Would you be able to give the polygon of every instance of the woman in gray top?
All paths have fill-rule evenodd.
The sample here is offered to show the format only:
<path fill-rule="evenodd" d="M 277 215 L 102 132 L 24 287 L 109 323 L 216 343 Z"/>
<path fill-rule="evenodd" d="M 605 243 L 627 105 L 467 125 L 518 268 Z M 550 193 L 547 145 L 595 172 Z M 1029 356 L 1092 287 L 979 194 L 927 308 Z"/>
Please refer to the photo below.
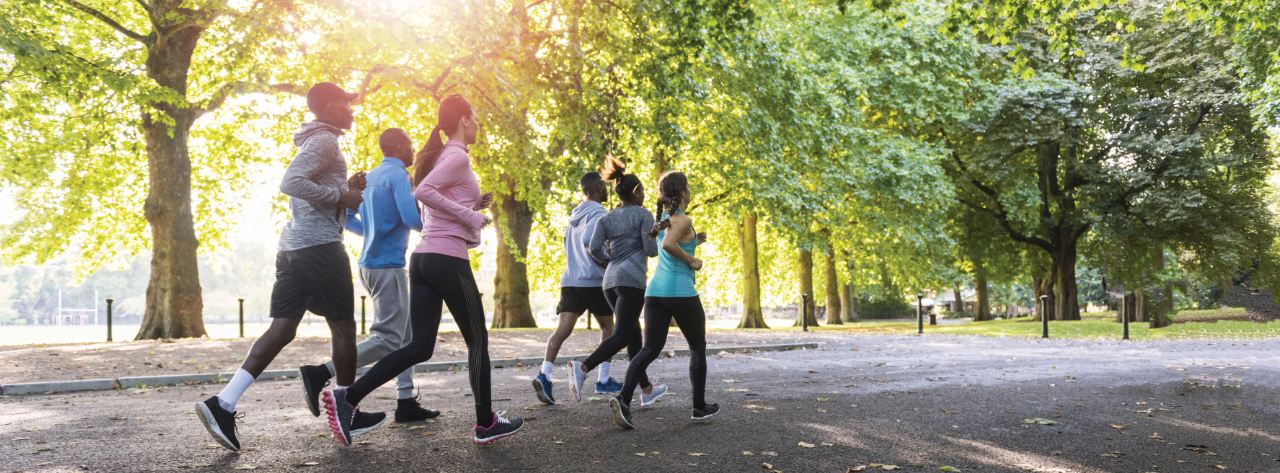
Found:
<path fill-rule="evenodd" d="M 625 346 L 628 352 L 628 359 L 633 358 L 642 349 L 642 335 L 639 321 L 644 304 L 647 270 L 647 259 L 657 255 L 657 242 L 651 232 L 655 224 L 653 217 L 643 206 L 645 196 L 642 184 L 634 174 L 626 174 L 624 165 L 610 155 L 605 161 L 602 176 L 613 183 L 623 205 L 598 220 L 589 245 L 591 256 L 606 266 L 602 285 L 608 302 L 613 309 L 615 319 L 614 332 L 582 363 L 570 361 L 568 367 L 572 394 L 578 401 L 582 401 L 582 386 L 587 372 L 613 357 Z M 641 377 L 639 384 L 643 391 L 642 406 L 651 405 L 668 391 L 665 385 L 654 387 L 647 378 Z"/>

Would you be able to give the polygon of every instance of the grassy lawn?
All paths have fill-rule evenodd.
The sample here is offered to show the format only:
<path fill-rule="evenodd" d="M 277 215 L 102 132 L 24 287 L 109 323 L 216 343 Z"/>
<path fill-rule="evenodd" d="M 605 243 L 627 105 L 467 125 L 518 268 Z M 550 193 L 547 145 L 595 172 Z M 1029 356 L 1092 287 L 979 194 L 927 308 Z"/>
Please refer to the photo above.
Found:
<path fill-rule="evenodd" d="M 1259 323 L 1246 320 L 1231 320 L 1245 317 L 1244 309 L 1235 308 L 1181 311 L 1175 317 L 1174 326 L 1151 330 L 1146 323 L 1130 323 L 1130 339 L 1173 339 L 1206 338 L 1215 339 L 1280 337 L 1280 322 Z M 1026 317 L 985 322 L 951 323 L 925 327 L 925 334 L 946 334 L 1023 337 L 1041 337 L 1041 323 Z M 1114 312 L 1084 313 L 1080 321 L 1051 321 L 1049 331 L 1052 338 L 1121 338 L 1122 325 L 1114 320 Z M 914 321 L 893 320 L 889 321 L 865 321 L 851 324 L 817 327 L 810 330 L 835 333 L 855 333 L 914 334 L 917 328 Z M 775 331 L 794 331 L 800 329 L 790 326 L 790 321 L 776 321 L 786 323 L 772 324 Z"/>

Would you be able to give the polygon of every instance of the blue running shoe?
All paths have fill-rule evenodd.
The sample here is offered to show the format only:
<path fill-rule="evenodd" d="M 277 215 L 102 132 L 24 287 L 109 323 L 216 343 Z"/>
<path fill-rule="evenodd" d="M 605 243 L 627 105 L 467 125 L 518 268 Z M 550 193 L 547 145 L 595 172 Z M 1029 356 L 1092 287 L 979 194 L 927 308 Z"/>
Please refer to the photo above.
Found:
<path fill-rule="evenodd" d="M 553 393 L 553 383 L 546 375 L 540 372 L 533 380 L 532 383 L 537 398 L 543 403 L 547 405 L 555 405 L 556 403 Z"/>
<path fill-rule="evenodd" d="M 654 405 L 657 401 L 668 393 L 668 386 L 664 384 L 654 386 L 651 393 L 641 393 L 641 407 L 648 407 Z"/>
<path fill-rule="evenodd" d="M 595 393 L 602 395 L 615 395 L 620 393 L 623 388 L 623 386 L 611 377 L 604 382 L 597 382 L 595 386 Z"/>

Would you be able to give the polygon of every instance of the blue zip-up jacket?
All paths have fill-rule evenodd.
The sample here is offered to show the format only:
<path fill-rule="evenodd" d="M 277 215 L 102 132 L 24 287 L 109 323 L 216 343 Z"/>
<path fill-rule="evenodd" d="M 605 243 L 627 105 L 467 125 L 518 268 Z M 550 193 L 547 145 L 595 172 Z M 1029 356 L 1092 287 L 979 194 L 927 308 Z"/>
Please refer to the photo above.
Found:
<path fill-rule="evenodd" d="M 385 157 L 380 165 L 366 175 L 366 187 L 362 194 L 363 200 L 357 213 L 348 209 L 344 225 L 347 230 L 364 237 L 359 263 L 360 267 L 368 269 L 389 268 L 404 268 L 410 230 L 422 231 L 422 223 L 405 164 L 399 158 Z"/>

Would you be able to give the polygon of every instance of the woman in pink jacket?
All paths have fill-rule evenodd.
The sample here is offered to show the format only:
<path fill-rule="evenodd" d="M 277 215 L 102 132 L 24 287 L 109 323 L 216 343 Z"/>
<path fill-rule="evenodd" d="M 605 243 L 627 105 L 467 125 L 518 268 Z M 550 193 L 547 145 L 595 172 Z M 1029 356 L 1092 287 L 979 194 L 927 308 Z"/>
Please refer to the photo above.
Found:
<path fill-rule="evenodd" d="M 476 412 L 473 441 L 482 446 L 516 433 L 524 425 L 520 418 L 507 419 L 491 410 L 490 362 L 484 312 L 469 260 L 468 249 L 479 246 L 481 229 L 492 221 L 482 213 L 491 203 L 492 193 L 481 194 L 477 179 L 470 165 L 468 146 L 475 143 L 479 127 L 470 104 L 459 95 L 451 95 L 440 104 L 437 123 L 425 148 L 418 154 L 414 166 L 414 197 L 425 206 L 422 237 L 410 260 L 410 306 L 413 340 L 403 348 L 386 356 L 347 389 L 336 388 L 323 394 L 331 431 L 340 444 L 349 445 L 352 436 L 365 433 L 351 430 L 351 422 L 358 404 L 363 398 L 407 368 L 426 361 L 432 356 L 442 314 L 442 305 L 447 305 L 467 345 L 469 374 Z M 441 131 L 449 136 L 446 144 L 441 138 Z"/>

